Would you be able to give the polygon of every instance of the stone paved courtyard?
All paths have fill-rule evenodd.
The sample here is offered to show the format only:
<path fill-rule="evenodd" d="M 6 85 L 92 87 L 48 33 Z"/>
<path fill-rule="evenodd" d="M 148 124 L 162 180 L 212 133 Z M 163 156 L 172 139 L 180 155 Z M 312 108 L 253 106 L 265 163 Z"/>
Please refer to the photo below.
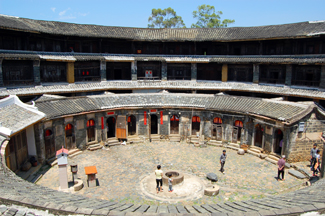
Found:
<path fill-rule="evenodd" d="M 205 185 L 212 184 L 205 178 L 205 174 L 213 172 L 218 175 L 219 180 L 216 184 L 220 186 L 220 191 L 219 195 L 212 197 L 204 196 L 201 198 L 193 200 L 185 200 L 178 203 L 185 205 L 212 203 L 219 203 L 225 201 L 236 201 L 260 198 L 268 196 L 287 192 L 301 188 L 306 180 L 299 180 L 290 175 L 286 171 L 285 176 L 286 180 L 278 182 L 276 179 L 277 173 L 277 167 L 269 162 L 248 154 L 242 156 L 238 155 L 236 151 L 226 148 L 228 156 L 225 167 L 225 175 L 219 172 L 220 167 L 219 158 L 224 148 L 211 146 L 204 148 L 197 148 L 192 145 L 184 143 L 154 142 L 152 143 L 147 142 L 139 144 L 114 146 L 108 150 L 86 151 L 70 160 L 78 163 L 78 176 L 84 181 L 85 187 L 75 193 L 90 197 L 128 203 L 141 204 L 160 205 L 168 202 L 158 201 L 144 195 L 140 190 L 140 179 L 148 175 L 153 172 L 158 164 L 162 164 L 162 170 L 178 170 L 199 177 Z M 59 186 L 58 167 L 54 166 L 45 173 L 44 176 L 36 183 L 57 190 Z M 97 177 L 100 185 L 95 188 L 87 188 L 86 183 L 85 166 L 96 166 L 98 172 Z M 69 182 L 72 178 L 69 166 L 68 172 Z M 164 193 L 168 193 L 166 185 Z"/>

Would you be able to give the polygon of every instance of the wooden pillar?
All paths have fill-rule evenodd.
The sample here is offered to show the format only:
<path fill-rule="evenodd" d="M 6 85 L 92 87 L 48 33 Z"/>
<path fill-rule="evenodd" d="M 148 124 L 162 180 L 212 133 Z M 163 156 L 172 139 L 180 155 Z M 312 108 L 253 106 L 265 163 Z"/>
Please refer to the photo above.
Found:
<path fill-rule="evenodd" d="M 34 83 L 36 84 L 40 84 L 41 80 L 40 79 L 40 60 L 34 60 L 33 63 L 33 69 Z"/>
<path fill-rule="evenodd" d="M 100 61 L 100 71 L 101 81 L 106 81 L 107 80 L 106 75 L 106 61 Z"/>
<path fill-rule="evenodd" d="M 3 80 L 3 76 L 2 65 L 3 60 L 4 59 L 0 58 L 0 86 L 4 86 Z"/>
<path fill-rule="evenodd" d="M 196 81 L 197 79 L 197 63 L 191 63 L 191 81 Z"/>
<path fill-rule="evenodd" d="M 223 64 L 222 67 L 222 82 L 227 82 L 228 78 L 228 65 L 227 64 Z"/>
<path fill-rule="evenodd" d="M 75 82 L 74 73 L 74 62 L 67 62 L 67 67 L 66 65 L 67 71 L 67 82 L 69 83 L 73 83 Z"/>
<path fill-rule="evenodd" d="M 256 64 L 253 64 L 253 83 L 254 83 L 258 84 L 259 82 L 259 75 L 260 65 Z"/>
<path fill-rule="evenodd" d="M 292 74 L 292 65 L 286 65 L 286 74 L 285 81 L 285 85 L 291 86 Z"/>
<path fill-rule="evenodd" d="M 162 63 L 161 76 L 162 81 L 167 81 L 167 64 L 164 60 Z"/>
<path fill-rule="evenodd" d="M 137 81 L 137 61 L 132 61 L 131 64 L 131 77 L 132 81 Z"/>
<path fill-rule="evenodd" d="M 319 88 L 321 88 L 325 89 L 325 65 L 321 65 L 321 70 L 320 83 Z"/>

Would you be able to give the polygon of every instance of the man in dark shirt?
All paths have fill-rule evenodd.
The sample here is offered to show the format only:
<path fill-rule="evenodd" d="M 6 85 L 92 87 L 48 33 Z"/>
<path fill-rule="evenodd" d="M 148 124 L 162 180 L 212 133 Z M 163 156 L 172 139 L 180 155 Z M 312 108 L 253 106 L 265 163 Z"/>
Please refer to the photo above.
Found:
<path fill-rule="evenodd" d="M 285 155 L 283 155 L 281 159 L 280 158 L 277 164 L 278 164 L 278 182 L 280 179 L 280 174 L 282 174 L 282 181 L 283 181 L 285 180 L 284 175 L 285 159 Z"/>
<path fill-rule="evenodd" d="M 313 170 L 313 167 L 315 163 L 316 159 L 316 153 L 318 149 L 317 150 L 317 145 L 318 144 L 314 143 L 313 148 L 312 148 L 310 153 L 311 157 L 311 165 L 310 163 L 311 167 L 311 170 Z"/>
<path fill-rule="evenodd" d="M 224 170 L 224 166 L 226 159 L 227 155 L 226 154 L 226 150 L 223 150 L 223 153 L 220 157 L 220 162 L 221 166 L 220 171 L 224 174 L 225 173 Z"/>

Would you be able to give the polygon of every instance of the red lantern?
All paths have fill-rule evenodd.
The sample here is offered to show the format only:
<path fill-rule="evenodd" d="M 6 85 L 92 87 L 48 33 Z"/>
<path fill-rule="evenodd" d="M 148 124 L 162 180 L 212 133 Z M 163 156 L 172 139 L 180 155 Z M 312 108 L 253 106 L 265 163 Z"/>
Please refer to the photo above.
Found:
<path fill-rule="evenodd" d="M 200 120 L 200 117 L 197 117 L 197 121 L 199 124 Z"/>
<path fill-rule="evenodd" d="M 241 127 L 242 129 L 243 125 L 243 122 L 238 120 L 235 121 L 235 126 L 237 127 Z"/>
<path fill-rule="evenodd" d="M 130 115 L 127 120 L 128 123 L 132 121 L 131 120 Z"/>
<path fill-rule="evenodd" d="M 69 125 L 66 125 L 65 130 L 69 130 L 72 129 L 72 125 L 71 124 L 67 124 Z"/>
<path fill-rule="evenodd" d="M 51 129 L 50 131 L 49 129 L 45 131 L 45 137 L 47 137 L 51 135 L 52 135 Z"/>
<path fill-rule="evenodd" d="M 87 71 L 87 75 L 89 75 L 89 71 Z"/>
<path fill-rule="evenodd" d="M 192 122 L 196 122 L 197 120 L 196 116 L 193 116 L 192 118 Z"/>
<path fill-rule="evenodd" d="M 83 70 L 82 75 L 85 75 L 85 72 Z"/>

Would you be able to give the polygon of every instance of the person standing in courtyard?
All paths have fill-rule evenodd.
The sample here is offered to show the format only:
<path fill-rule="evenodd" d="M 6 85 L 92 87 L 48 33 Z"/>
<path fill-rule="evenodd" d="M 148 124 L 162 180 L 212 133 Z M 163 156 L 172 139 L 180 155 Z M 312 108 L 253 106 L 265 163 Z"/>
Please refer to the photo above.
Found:
<path fill-rule="evenodd" d="M 313 176 L 315 176 L 319 173 L 317 172 L 320 172 L 320 150 L 317 150 L 316 155 L 314 162 L 313 166 L 312 164 L 313 170 Z"/>
<path fill-rule="evenodd" d="M 311 170 L 313 170 L 313 166 L 315 162 L 316 158 L 316 154 L 318 149 L 317 150 L 317 145 L 318 144 L 314 143 L 313 148 L 312 148 L 310 153 L 311 157 L 311 162 L 310 160 L 311 164 L 310 162 Z"/>
<path fill-rule="evenodd" d="M 172 185 L 173 179 L 171 178 L 172 176 L 172 174 L 169 174 L 168 178 L 169 176 L 168 180 L 169 190 L 167 191 L 172 192 L 173 192 Z"/>
<path fill-rule="evenodd" d="M 278 166 L 278 180 L 277 178 L 278 182 L 280 180 L 284 181 L 285 180 L 284 175 L 284 170 L 286 161 L 285 160 L 285 155 L 282 155 L 282 156 L 281 160 L 280 158 L 277 164 Z M 282 174 L 282 179 L 280 179 L 280 174 Z"/>
<path fill-rule="evenodd" d="M 161 169 L 161 167 L 159 164 L 157 167 L 157 170 L 155 170 L 156 180 L 157 187 L 156 188 L 157 193 L 159 193 L 159 191 L 163 192 L 162 184 L 162 180 L 163 172 Z"/>
<path fill-rule="evenodd" d="M 224 166 L 226 161 L 227 154 L 226 156 L 226 150 L 223 150 L 223 152 L 221 156 L 220 157 L 220 162 L 221 166 L 220 171 L 224 174 L 225 174 L 224 170 Z"/>

